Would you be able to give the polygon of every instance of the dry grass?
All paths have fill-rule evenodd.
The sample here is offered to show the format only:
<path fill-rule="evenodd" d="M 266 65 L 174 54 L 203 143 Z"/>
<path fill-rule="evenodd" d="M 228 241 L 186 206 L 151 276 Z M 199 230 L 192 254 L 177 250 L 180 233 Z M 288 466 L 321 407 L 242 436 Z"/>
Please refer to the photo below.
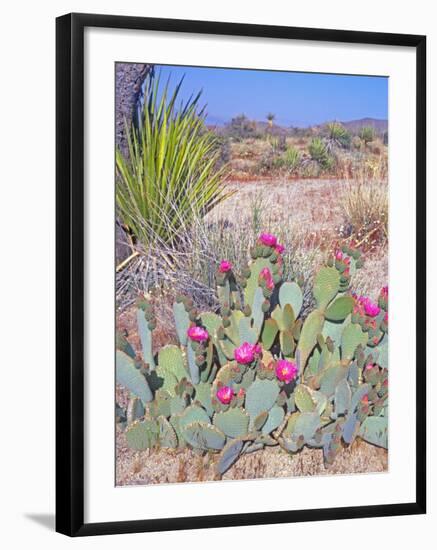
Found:
<path fill-rule="evenodd" d="M 290 172 L 287 168 L 287 164 L 280 161 L 284 153 L 276 149 L 273 141 L 266 139 L 248 139 L 238 142 L 231 142 L 230 151 L 229 177 L 231 181 L 244 182 L 256 179 L 275 179 L 279 177 L 290 179 L 315 177 L 320 178 L 353 180 L 370 179 L 386 180 L 388 172 L 388 147 L 378 138 L 366 146 L 358 137 L 354 142 L 354 146 L 349 149 L 335 148 L 333 152 L 334 156 L 332 167 L 324 171 L 317 163 L 309 163 L 309 147 L 312 137 L 287 137 L 285 141 L 286 147 L 295 149 L 301 153 L 302 164 L 299 168 Z"/>
<path fill-rule="evenodd" d="M 388 238 L 388 188 L 386 183 L 373 180 L 367 181 L 363 180 L 348 184 L 346 193 L 345 193 L 341 202 L 345 217 L 345 220 L 349 227 L 350 232 L 358 242 L 359 245 L 365 245 L 369 247 L 377 241 L 385 242 Z"/>
<path fill-rule="evenodd" d="M 327 251 L 331 250 L 341 235 L 348 238 L 351 233 L 351 223 L 345 220 L 344 204 L 352 205 L 354 196 L 371 198 L 370 192 L 366 195 L 361 188 L 357 190 L 357 182 L 347 182 L 336 180 L 294 180 L 279 179 L 273 182 L 268 180 L 254 181 L 243 184 L 230 183 L 227 188 L 235 193 L 223 203 L 211 211 L 204 220 L 197 219 L 184 233 L 177 251 L 160 244 L 137 257 L 122 272 L 117 274 L 117 299 L 120 314 L 125 312 L 139 295 L 147 295 L 154 304 L 158 320 L 157 339 L 163 342 L 174 339 L 172 304 L 179 291 L 192 296 L 198 309 L 209 309 L 217 307 L 215 292 L 215 273 L 219 262 L 223 259 L 231 260 L 237 273 L 248 260 L 250 248 L 262 230 L 277 234 L 281 243 L 285 245 L 284 263 L 285 279 L 295 276 L 304 278 L 308 306 L 311 300 L 310 290 L 313 273 L 323 261 Z M 358 274 L 362 279 L 380 287 L 387 283 L 386 241 L 368 249 L 365 261 L 373 264 L 373 270 L 367 279 Z M 119 320 L 119 326 L 129 328 L 129 322 L 125 322 L 123 313 Z"/>

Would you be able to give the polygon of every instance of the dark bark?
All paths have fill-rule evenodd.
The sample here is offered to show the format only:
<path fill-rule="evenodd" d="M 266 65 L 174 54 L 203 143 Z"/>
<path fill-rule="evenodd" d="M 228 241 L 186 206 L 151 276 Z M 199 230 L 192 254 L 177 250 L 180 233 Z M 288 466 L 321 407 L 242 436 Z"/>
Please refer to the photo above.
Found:
<path fill-rule="evenodd" d="M 141 95 L 142 86 L 147 75 L 154 67 L 148 64 L 126 63 L 117 63 L 115 70 L 115 120 L 116 146 L 119 147 L 123 154 L 127 156 L 127 140 L 125 122 L 127 122 L 128 128 L 133 123 Z M 131 254 L 131 250 L 127 236 L 118 219 L 116 225 L 116 263 L 119 264 Z"/>

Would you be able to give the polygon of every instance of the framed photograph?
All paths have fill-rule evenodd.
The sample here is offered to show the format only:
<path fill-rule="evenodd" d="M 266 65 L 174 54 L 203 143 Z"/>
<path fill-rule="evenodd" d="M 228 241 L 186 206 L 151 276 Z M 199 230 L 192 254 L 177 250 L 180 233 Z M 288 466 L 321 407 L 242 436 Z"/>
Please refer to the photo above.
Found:
<path fill-rule="evenodd" d="M 426 41 L 424 36 L 70 13 L 57 19 L 57 531 L 71 536 L 187 529 L 426 513 L 425 388 L 425 178 Z"/>

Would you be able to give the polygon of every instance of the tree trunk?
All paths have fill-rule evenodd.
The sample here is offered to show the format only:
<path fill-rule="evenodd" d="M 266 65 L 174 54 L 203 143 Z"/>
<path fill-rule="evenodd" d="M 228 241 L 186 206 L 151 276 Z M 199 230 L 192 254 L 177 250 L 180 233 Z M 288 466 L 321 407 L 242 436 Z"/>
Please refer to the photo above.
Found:
<path fill-rule="evenodd" d="M 153 70 L 153 66 L 148 64 L 128 63 L 116 63 L 115 72 L 115 120 L 116 146 L 119 147 L 123 155 L 127 156 L 127 138 L 125 128 L 125 122 L 129 128 L 133 121 L 136 114 L 144 81 L 148 73 Z M 128 238 L 123 228 L 119 219 L 117 217 L 116 224 L 116 263 L 117 265 L 129 256 L 132 252 Z"/>

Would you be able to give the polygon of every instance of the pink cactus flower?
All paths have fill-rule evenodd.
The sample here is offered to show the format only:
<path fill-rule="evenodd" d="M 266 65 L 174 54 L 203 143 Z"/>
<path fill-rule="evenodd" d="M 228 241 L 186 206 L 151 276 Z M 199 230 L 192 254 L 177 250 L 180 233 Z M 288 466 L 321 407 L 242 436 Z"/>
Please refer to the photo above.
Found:
<path fill-rule="evenodd" d="M 259 237 L 259 241 L 264 245 L 272 247 L 275 247 L 277 244 L 277 239 L 274 235 L 267 233 L 261 233 Z"/>
<path fill-rule="evenodd" d="M 270 272 L 269 268 L 265 267 L 261 270 L 260 274 L 260 278 L 265 280 L 266 286 L 269 290 L 273 290 L 274 286 L 274 283 L 271 272 Z"/>
<path fill-rule="evenodd" d="M 208 340 L 209 336 L 208 332 L 204 328 L 196 326 L 192 326 L 188 329 L 187 334 L 190 340 L 198 342 L 204 342 Z"/>
<path fill-rule="evenodd" d="M 248 364 L 254 361 L 256 352 L 255 349 L 257 347 L 247 342 L 245 342 L 239 347 L 235 349 L 234 353 L 234 357 L 238 363 L 243 364 Z"/>
<path fill-rule="evenodd" d="M 275 247 L 275 251 L 279 254 L 281 254 L 285 251 L 285 247 L 282 245 L 278 243 L 277 243 Z"/>
<path fill-rule="evenodd" d="M 371 363 L 369 363 L 369 364 L 365 366 L 365 370 L 368 370 L 366 371 L 373 369 L 374 365 Z"/>
<path fill-rule="evenodd" d="M 256 355 L 260 355 L 262 352 L 262 348 L 260 344 L 256 344 L 254 347 L 254 352 Z"/>
<path fill-rule="evenodd" d="M 364 310 L 366 314 L 372 317 L 376 317 L 380 312 L 380 308 L 368 298 L 365 298 L 363 302 Z"/>
<path fill-rule="evenodd" d="M 221 403 L 226 405 L 230 403 L 232 399 L 233 395 L 233 391 L 231 387 L 227 386 L 223 386 L 218 389 L 216 394 L 218 399 Z"/>
<path fill-rule="evenodd" d="M 297 377 L 298 371 L 296 364 L 291 362 L 283 359 L 277 361 L 276 366 L 275 372 L 278 379 L 286 383 L 290 383 L 292 381 Z"/>
<path fill-rule="evenodd" d="M 219 272 L 222 273 L 226 273 L 232 270 L 232 263 L 226 260 L 222 260 L 220 263 L 219 268 Z"/>
<path fill-rule="evenodd" d="M 341 261 L 343 258 L 343 254 L 340 250 L 336 250 L 335 253 L 335 259 L 339 261 Z"/>
<path fill-rule="evenodd" d="M 354 314 L 355 313 L 365 314 L 371 317 L 376 317 L 380 313 L 380 309 L 378 305 L 373 302 L 370 298 L 363 296 L 358 297 L 356 294 L 352 294 L 355 300 Z"/>
<path fill-rule="evenodd" d="M 385 286 L 381 288 L 380 295 L 384 300 L 388 300 L 388 286 Z"/>
<path fill-rule="evenodd" d="M 237 394 L 237 397 L 242 398 L 244 397 L 246 392 L 245 392 L 244 388 L 240 388 Z"/>

